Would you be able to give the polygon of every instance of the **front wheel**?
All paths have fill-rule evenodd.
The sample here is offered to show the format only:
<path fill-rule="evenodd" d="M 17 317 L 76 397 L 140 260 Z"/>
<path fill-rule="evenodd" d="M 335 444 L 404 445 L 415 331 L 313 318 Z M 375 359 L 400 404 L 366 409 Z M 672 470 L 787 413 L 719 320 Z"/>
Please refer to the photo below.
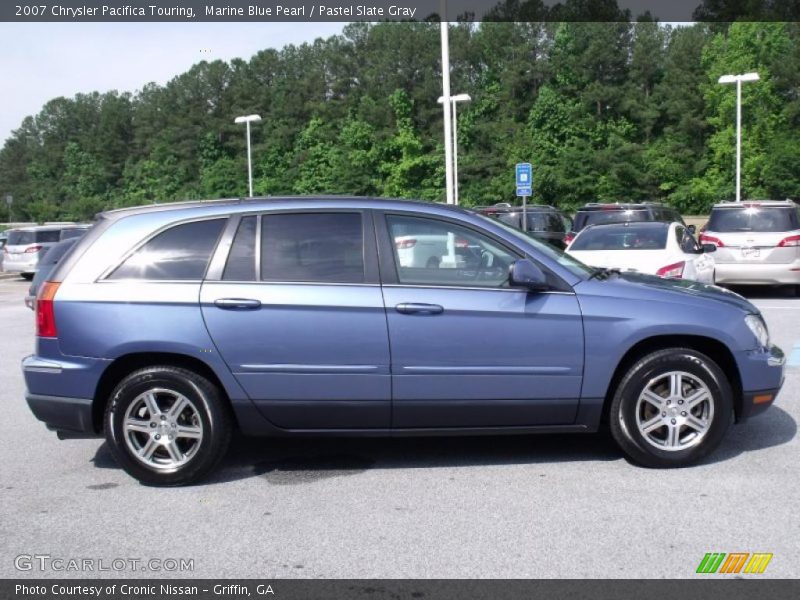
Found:
<path fill-rule="evenodd" d="M 718 446 L 732 421 L 733 411 L 733 395 L 727 377 L 717 364 L 707 356 L 689 348 L 673 348 L 655 352 L 640 359 L 630 368 L 618 385 L 610 409 L 610 422 L 612 435 L 625 453 L 634 461 L 648 467 L 682 467 L 699 461 Z"/>
<path fill-rule="evenodd" d="M 124 378 L 114 391 L 105 414 L 105 431 L 106 439 L 118 463 L 130 475 L 147 485 L 174 486 L 197 482 L 210 473 L 223 457 L 229 442 L 232 428 L 229 412 L 217 387 L 205 378 L 189 370 L 166 366 L 140 369 Z"/>

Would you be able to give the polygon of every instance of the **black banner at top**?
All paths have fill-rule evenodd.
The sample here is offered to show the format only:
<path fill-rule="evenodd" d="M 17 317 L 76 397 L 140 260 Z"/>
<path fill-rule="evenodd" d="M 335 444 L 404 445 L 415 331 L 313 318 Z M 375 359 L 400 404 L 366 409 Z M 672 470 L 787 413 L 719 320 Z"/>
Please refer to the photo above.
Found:
<path fill-rule="evenodd" d="M 447 21 L 509 21 L 526 22 L 549 21 L 593 21 L 604 22 L 627 21 L 645 18 L 668 22 L 710 21 L 727 22 L 742 20 L 757 21 L 800 21 L 800 0 L 465 0 L 220 0 L 67 0 L 4 0 L 0 5 L 0 21 L 7 22 L 224 22 L 272 22 L 439 21 L 442 14 Z"/>

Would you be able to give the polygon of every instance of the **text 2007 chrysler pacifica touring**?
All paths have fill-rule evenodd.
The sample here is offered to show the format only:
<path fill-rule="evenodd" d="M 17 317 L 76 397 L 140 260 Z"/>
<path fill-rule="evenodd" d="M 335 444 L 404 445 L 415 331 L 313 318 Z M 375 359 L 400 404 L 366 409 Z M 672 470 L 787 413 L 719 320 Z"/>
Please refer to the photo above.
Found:
<path fill-rule="evenodd" d="M 784 354 L 772 344 L 760 312 L 742 297 L 714 286 L 590 268 L 506 225 L 454 207 L 403 201 L 336 198 L 284 198 L 181 203 L 107 212 L 62 261 L 37 297 L 37 353 L 23 360 L 28 402 L 34 414 L 62 437 L 105 436 L 117 460 L 129 474 L 149 484 L 174 485 L 196 481 L 209 473 L 224 455 L 233 428 L 255 435 L 409 435 L 596 431 L 605 419 L 621 449 L 635 462 L 652 467 L 683 466 L 703 458 L 719 444 L 730 424 L 765 410 L 783 383 Z"/>

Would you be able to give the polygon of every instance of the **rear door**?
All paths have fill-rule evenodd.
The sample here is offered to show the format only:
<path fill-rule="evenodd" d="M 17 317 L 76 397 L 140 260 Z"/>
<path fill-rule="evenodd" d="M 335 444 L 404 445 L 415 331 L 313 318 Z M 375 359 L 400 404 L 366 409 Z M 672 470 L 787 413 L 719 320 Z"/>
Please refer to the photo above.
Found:
<path fill-rule="evenodd" d="M 375 214 L 379 234 L 384 297 L 391 343 L 394 428 L 488 427 L 572 424 L 576 418 L 583 368 L 583 332 L 581 314 L 573 292 L 533 293 L 507 285 L 509 265 L 520 256 L 512 248 L 472 227 L 447 220 L 413 214 Z M 440 237 L 445 254 L 436 261 L 423 265 L 403 259 L 399 248 L 420 237 Z"/>
<path fill-rule="evenodd" d="M 378 274 L 374 232 L 369 211 L 349 210 L 273 212 L 234 218 L 227 232 L 228 244 L 221 244 L 201 291 L 201 307 L 210 334 L 231 371 L 265 417 L 279 427 L 290 429 L 333 429 L 386 428 L 390 427 L 390 387 L 388 334 Z"/>

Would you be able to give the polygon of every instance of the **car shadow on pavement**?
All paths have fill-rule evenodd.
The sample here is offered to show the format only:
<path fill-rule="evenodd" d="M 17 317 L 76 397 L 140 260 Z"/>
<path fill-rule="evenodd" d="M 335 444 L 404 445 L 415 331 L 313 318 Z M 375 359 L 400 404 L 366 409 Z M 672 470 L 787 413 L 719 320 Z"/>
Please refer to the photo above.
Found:
<path fill-rule="evenodd" d="M 782 286 L 732 285 L 727 288 L 741 295 L 748 299 L 776 299 L 793 298 L 797 297 L 791 286 Z"/>
<path fill-rule="evenodd" d="M 216 484 L 258 477 L 273 485 L 301 485 L 325 479 L 355 475 L 374 469 L 428 468 L 540 464 L 570 462 L 604 462 L 625 460 L 609 433 L 601 432 L 595 434 L 509 435 L 454 437 L 360 438 L 250 438 L 235 434 L 228 453 L 221 466 L 204 484 Z M 792 440 L 797 432 L 797 424 L 790 414 L 778 407 L 739 426 L 732 426 L 720 447 L 700 464 L 711 464 L 732 459 L 744 453 L 758 451 L 784 444 Z M 98 449 L 92 460 L 96 468 L 119 468 L 104 442 Z"/>
<path fill-rule="evenodd" d="M 793 416 L 778 406 L 773 406 L 763 414 L 752 418 L 742 424 L 732 425 L 718 449 L 702 462 L 702 464 L 711 464 L 731 459 L 743 453 L 763 450 L 788 443 L 797 435 L 797 424 Z"/>

